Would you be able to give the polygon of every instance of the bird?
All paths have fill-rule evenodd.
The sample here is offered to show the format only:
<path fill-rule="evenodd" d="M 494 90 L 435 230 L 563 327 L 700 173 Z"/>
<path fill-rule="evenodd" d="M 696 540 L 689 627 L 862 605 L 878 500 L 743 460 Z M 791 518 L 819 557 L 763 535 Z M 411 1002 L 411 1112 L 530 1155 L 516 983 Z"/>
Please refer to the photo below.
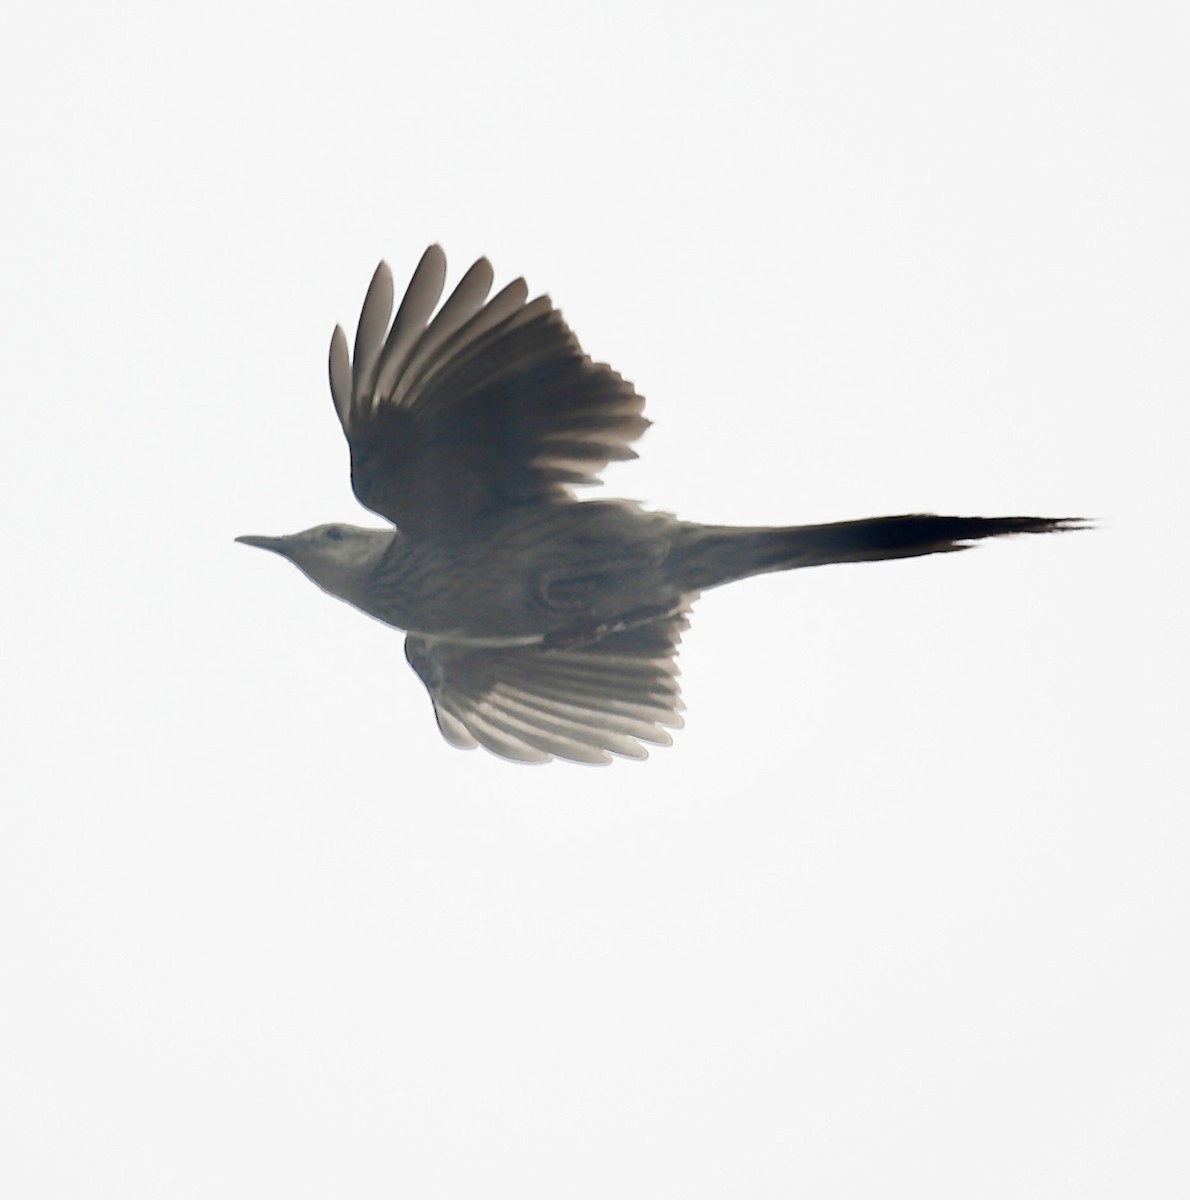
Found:
<path fill-rule="evenodd" d="M 676 656 L 694 601 L 708 589 L 755 575 L 829 564 L 898 559 L 965 550 L 983 539 L 1085 528 L 1080 518 L 946 516 L 916 513 L 802 526 L 740 527 L 692 523 L 627 500 L 580 499 L 573 488 L 596 483 L 607 464 L 637 458 L 633 445 L 649 427 L 641 394 L 610 366 L 591 360 L 547 294 L 532 299 L 522 277 L 489 298 L 495 275 L 486 257 L 473 264 L 440 307 L 447 274 L 445 252 L 433 244 L 421 256 L 395 314 L 393 273 L 382 260 L 367 289 L 351 354 L 343 328 L 335 327 L 329 353 L 330 390 L 349 450 L 352 488 L 360 503 L 392 524 L 384 529 L 328 524 L 280 537 L 245 535 L 235 540 L 285 557 L 321 589 L 406 634 L 406 658 L 429 692 L 439 729 L 449 744 L 528 764 L 561 759 L 596 764 L 648 757 L 648 745 L 668 745 L 683 722 Z"/>

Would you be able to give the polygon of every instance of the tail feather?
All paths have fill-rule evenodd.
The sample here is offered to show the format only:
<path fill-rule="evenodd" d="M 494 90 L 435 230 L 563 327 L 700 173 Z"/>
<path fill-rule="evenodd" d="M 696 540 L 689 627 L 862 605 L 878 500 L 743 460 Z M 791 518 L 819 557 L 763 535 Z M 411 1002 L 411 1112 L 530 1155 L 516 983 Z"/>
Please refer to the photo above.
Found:
<path fill-rule="evenodd" d="M 964 551 L 980 540 L 1007 535 L 1064 532 L 1088 527 L 1081 518 L 1048 518 L 1025 516 L 987 518 L 910 514 L 817 525 L 776 528 L 699 527 L 683 553 L 682 571 L 692 590 L 701 590 L 760 573 L 837 563 L 874 561 Z"/>

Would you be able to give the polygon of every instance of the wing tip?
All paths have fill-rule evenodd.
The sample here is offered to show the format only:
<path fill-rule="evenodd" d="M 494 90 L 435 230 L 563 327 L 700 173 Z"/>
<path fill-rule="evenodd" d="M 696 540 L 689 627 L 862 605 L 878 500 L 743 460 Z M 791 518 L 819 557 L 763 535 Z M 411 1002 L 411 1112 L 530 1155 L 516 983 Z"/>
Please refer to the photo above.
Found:
<path fill-rule="evenodd" d="M 345 331 L 341 325 L 336 325 L 332 335 L 328 358 L 328 367 L 331 392 L 336 411 L 344 431 L 348 430 L 352 391 L 351 361 Z"/>

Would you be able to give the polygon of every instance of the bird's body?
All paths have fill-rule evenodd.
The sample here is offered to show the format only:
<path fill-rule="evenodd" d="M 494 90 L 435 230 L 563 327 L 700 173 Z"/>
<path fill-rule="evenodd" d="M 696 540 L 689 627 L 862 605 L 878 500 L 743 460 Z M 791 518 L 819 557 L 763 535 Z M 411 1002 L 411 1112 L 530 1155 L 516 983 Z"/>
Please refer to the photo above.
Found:
<path fill-rule="evenodd" d="M 544 640 L 619 619 L 634 609 L 660 605 L 670 608 L 681 599 L 669 572 L 669 552 L 680 523 L 665 514 L 645 512 L 627 503 L 591 502 L 579 504 L 525 506 L 479 521 L 471 534 L 448 539 L 409 537 L 395 543 L 370 582 L 368 601 L 359 607 L 389 623 L 430 638 Z"/>
<path fill-rule="evenodd" d="M 332 342 L 330 383 L 351 450 L 353 486 L 362 501 L 396 523 L 386 531 L 331 524 L 283 538 L 240 538 L 288 557 L 323 589 L 407 634 L 407 658 L 429 688 L 443 735 L 459 747 L 479 744 L 518 761 L 608 761 L 610 753 L 644 758 L 640 740 L 667 743 L 681 708 L 673 659 L 690 607 L 701 591 L 750 575 L 826 563 L 887 559 L 961 550 L 983 537 L 1074 528 L 1077 522 L 1037 517 L 973 518 L 913 514 L 807 527 L 737 528 L 693 524 L 622 501 L 576 501 L 568 485 L 597 482 L 597 473 L 609 460 L 636 457 L 629 444 L 647 428 L 641 397 L 610 368 L 590 362 L 546 296 L 529 303 L 521 279 L 487 302 L 492 269 L 480 259 L 431 322 L 444 282 L 445 260 L 436 246 L 424 255 L 390 330 L 392 277 L 381 263 L 364 304 L 352 365 L 340 329 Z"/>

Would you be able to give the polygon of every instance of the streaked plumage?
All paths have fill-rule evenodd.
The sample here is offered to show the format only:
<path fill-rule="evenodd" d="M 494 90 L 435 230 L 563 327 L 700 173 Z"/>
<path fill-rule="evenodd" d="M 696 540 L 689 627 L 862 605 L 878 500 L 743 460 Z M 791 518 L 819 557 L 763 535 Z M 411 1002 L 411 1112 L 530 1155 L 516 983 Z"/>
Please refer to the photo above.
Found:
<path fill-rule="evenodd" d="M 643 742 L 670 744 L 669 730 L 682 724 L 675 655 L 692 604 L 702 590 L 751 575 L 828 563 L 898 558 L 959 550 L 984 537 L 1076 529 L 1078 521 L 1035 517 L 967 518 L 915 514 L 817 526 L 744 529 L 693 524 L 622 501 L 576 501 L 570 485 L 595 483 L 608 462 L 636 458 L 632 444 L 649 426 L 637 391 L 606 365 L 592 363 L 546 295 L 531 300 L 521 278 L 488 300 L 494 273 L 485 258 L 473 265 L 435 315 L 446 277 L 445 256 L 434 245 L 424 253 L 390 325 L 394 296 L 392 274 L 381 262 L 364 299 L 352 358 L 342 328 L 333 331 L 329 368 L 334 404 L 350 448 L 352 485 L 361 503 L 394 523 L 395 531 L 328 525 L 287 537 L 238 539 L 285 555 L 322 588 L 407 633 L 406 656 L 429 690 L 442 733 L 455 747 L 485 746 L 510 760 L 608 762 L 612 754 L 644 758 Z"/>

